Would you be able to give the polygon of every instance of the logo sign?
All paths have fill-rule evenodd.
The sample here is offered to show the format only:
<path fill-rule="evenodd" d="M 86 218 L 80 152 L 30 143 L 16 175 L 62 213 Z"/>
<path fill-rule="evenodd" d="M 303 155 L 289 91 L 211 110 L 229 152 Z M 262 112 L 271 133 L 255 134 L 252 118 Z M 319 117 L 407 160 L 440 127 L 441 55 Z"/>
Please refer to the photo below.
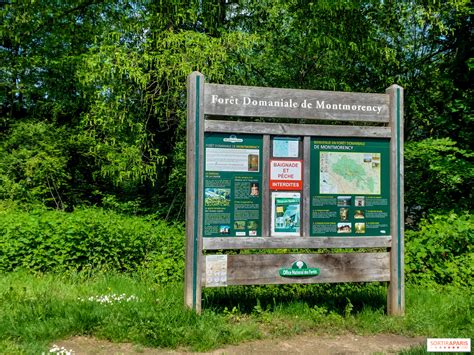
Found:
<path fill-rule="evenodd" d="M 471 352 L 471 338 L 427 338 L 427 351 L 430 352 Z"/>
<path fill-rule="evenodd" d="M 318 268 L 308 268 L 305 262 L 301 261 L 296 261 L 292 264 L 292 268 L 281 268 L 279 271 L 279 275 L 283 277 L 299 277 L 316 276 L 320 274 L 320 269 Z"/>
<path fill-rule="evenodd" d="M 270 189 L 283 190 L 302 190 L 302 161 L 298 160 L 270 160 Z"/>
<path fill-rule="evenodd" d="M 224 142 L 233 143 L 239 143 L 243 142 L 243 139 L 238 138 L 234 135 L 230 135 L 228 138 L 224 138 L 223 140 Z"/>

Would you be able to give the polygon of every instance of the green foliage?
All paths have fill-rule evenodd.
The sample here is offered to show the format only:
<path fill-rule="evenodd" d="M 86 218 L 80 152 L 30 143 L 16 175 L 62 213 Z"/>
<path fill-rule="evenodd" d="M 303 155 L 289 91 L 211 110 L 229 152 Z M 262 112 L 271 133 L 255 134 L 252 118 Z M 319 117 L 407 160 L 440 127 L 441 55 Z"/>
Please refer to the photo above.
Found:
<path fill-rule="evenodd" d="M 460 149 L 455 142 L 448 138 L 441 139 L 426 139 L 419 142 L 410 142 L 406 144 L 405 153 L 405 181 L 406 187 L 405 192 L 406 204 L 409 216 L 416 220 L 429 210 L 448 210 L 452 208 L 469 210 L 473 209 L 474 191 L 474 166 L 473 162 L 474 154 L 471 150 Z"/>
<path fill-rule="evenodd" d="M 30 212 L 9 209 L 0 212 L 0 229 L 2 233 L 0 241 L 0 271 L 9 271 L 19 269 L 42 272 L 71 270 L 93 272 L 109 270 L 132 272 L 147 267 L 148 272 L 153 273 L 156 281 L 163 282 L 181 280 L 183 276 L 184 264 L 183 228 L 178 225 L 169 226 L 163 222 L 150 222 L 137 217 L 128 217 L 96 208 L 76 210 L 72 213 L 38 210 Z"/>
<path fill-rule="evenodd" d="M 152 213 L 170 219 L 183 219 L 185 176 L 186 76 L 194 70 L 200 70 L 209 82 L 322 90 L 381 92 L 395 82 L 405 88 L 405 137 L 411 142 L 407 146 L 407 199 L 410 214 L 431 208 L 472 209 L 472 144 L 473 138 L 472 116 L 474 101 L 472 8 L 469 0 L 453 0 L 418 3 L 411 1 L 270 1 L 197 1 L 167 0 L 145 3 L 74 0 L 63 2 L 47 0 L 28 3 L 10 1 L 0 4 L 0 122 L 0 160 L 0 198 L 69 210 L 82 205 L 94 205 L 134 214 Z M 38 141 L 30 144 L 37 133 Z M 468 188 L 464 195 L 461 186 Z"/>
<path fill-rule="evenodd" d="M 74 78 L 77 63 L 80 57 L 94 41 L 95 35 L 100 34 L 107 22 L 105 14 L 110 12 L 110 5 L 106 4 L 100 5 L 93 2 L 88 3 L 78 0 L 59 3 L 55 1 L 47 0 L 40 2 L 1 2 L 0 7 L 0 17 L 2 21 L 0 28 L 1 49 L 0 54 L 0 105 L 3 118 L 0 125 L 2 129 L 27 117 L 40 121 L 53 122 L 61 125 L 67 123 L 74 125 L 77 121 L 77 114 L 88 104 L 83 101 Z"/>
<path fill-rule="evenodd" d="M 227 51 L 232 42 L 246 43 L 244 36 L 231 34 L 218 39 L 191 31 L 181 31 L 175 32 L 158 28 L 152 37 L 147 38 L 136 48 L 130 48 L 128 43 L 114 41 L 110 44 L 93 47 L 84 58 L 83 64 L 77 75 L 90 94 L 91 110 L 82 117 L 83 124 L 87 129 L 84 134 L 91 136 L 98 144 L 90 151 L 96 160 L 101 161 L 100 174 L 116 184 L 120 184 L 124 181 L 137 181 L 164 182 L 162 171 L 167 160 L 173 155 L 173 143 L 182 141 L 182 136 L 185 119 L 185 105 L 184 96 L 187 75 L 194 70 L 200 69 L 212 80 L 219 80 L 224 70 L 224 64 L 227 60 Z M 144 17 L 140 26 L 147 26 L 149 19 Z M 138 26 L 129 30 L 140 32 L 143 28 Z M 110 34 L 112 39 L 120 34 Z"/>
<path fill-rule="evenodd" d="M 419 230 L 414 231 L 406 230 L 405 245 L 405 260 L 407 281 L 419 284 L 450 284 L 456 286 L 474 287 L 474 282 L 473 278 L 474 270 L 474 216 L 468 213 L 459 215 L 452 212 L 445 215 L 432 215 L 428 218 L 422 220 L 419 226 Z"/>
<path fill-rule="evenodd" d="M 39 201 L 48 206 L 64 209 L 64 204 L 62 200 L 64 192 L 70 182 L 70 176 L 68 170 L 68 155 L 67 150 L 68 136 L 65 130 L 46 123 L 38 122 L 22 122 L 13 126 L 7 138 L 0 143 L 0 199 L 7 199 L 25 202 Z"/>
<path fill-rule="evenodd" d="M 451 0 L 440 2 L 420 3 L 412 1 L 392 2 L 384 6 L 385 11 L 373 13 L 380 21 L 387 21 L 387 29 L 381 32 L 386 37 L 390 50 L 395 53 L 395 60 L 389 64 L 391 68 L 387 74 L 391 75 L 397 83 L 405 88 L 405 136 L 410 141 L 417 141 L 428 138 L 452 137 L 462 148 L 470 147 L 473 140 L 472 132 L 473 84 L 473 70 L 467 65 L 474 54 L 472 48 L 473 34 L 472 29 L 472 3 L 467 0 Z"/>
<path fill-rule="evenodd" d="M 382 82 L 386 77 L 381 65 L 390 65 L 394 60 L 393 52 L 381 35 L 380 26 L 373 14 L 385 11 L 384 7 L 372 2 L 360 3 L 345 1 L 322 1 L 306 3 L 298 0 L 264 2 L 246 1 L 237 6 L 235 11 L 238 15 L 234 17 L 231 23 L 258 34 L 258 47 L 245 59 L 248 64 L 247 74 L 243 67 L 241 72 L 248 84 L 255 85 L 308 89 L 339 90 L 380 90 L 379 85 L 386 85 Z"/>

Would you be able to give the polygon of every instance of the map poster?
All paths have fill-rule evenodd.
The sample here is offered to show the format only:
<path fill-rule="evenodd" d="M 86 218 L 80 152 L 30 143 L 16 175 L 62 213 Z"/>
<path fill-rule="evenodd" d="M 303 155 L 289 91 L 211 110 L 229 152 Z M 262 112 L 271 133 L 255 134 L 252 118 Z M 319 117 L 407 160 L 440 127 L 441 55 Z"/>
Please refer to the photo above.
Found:
<path fill-rule="evenodd" d="M 262 135 L 234 135 L 215 133 L 206 133 L 204 139 L 205 143 L 204 156 L 204 198 L 203 221 L 203 237 L 252 237 L 261 236 L 262 176 Z"/>
<path fill-rule="evenodd" d="M 339 236 L 381 236 L 390 235 L 390 181 L 389 140 L 384 139 L 360 138 L 318 138 L 311 139 L 311 167 L 310 172 L 311 216 L 311 236 Z"/>
<path fill-rule="evenodd" d="M 301 197 L 300 193 L 284 192 L 272 192 L 272 212 L 271 235 L 274 236 L 300 236 L 300 211 Z"/>
<path fill-rule="evenodd" d="M 295 158 L 299 157 L 299 150 L 300 138 L 288 137 L 273 137 L 273 144 L 272 148 L 273 152 L 273 157 L 278 158 Z"/>

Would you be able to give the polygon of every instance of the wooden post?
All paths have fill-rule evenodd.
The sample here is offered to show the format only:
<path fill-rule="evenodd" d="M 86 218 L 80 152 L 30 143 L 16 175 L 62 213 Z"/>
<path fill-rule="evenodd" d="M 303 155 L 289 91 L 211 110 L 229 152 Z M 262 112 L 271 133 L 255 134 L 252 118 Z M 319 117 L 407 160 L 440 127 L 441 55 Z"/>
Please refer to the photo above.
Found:
<path fill-rule="evenodd" d="M 203 107 L 205 78 L 200 72 L 193 72 L 188 76 L 187 83 L 187 169 L 186 177 L 187 181 L 186 194 L 186 260 L 184 297 L 185 299 L 185 305 L 199 313 L 201 312 L 202 238 L 202 208 L 203 194 L 204 120 L 204 111 Z"/>
<path fill-rule="evenodd" d="M 311 234 L 311 226 L 310 222 L 311 214 L 310 188 L 310 165 L 311 139 L 308 135 L 303 138 L 303 178 L 302 215 L 302 237 L 309 237 Z"/>
<path fill-rule="evenodd" d="M 266 134 L 267 135 L 263 135 L 263 144 L 261 166 L 262 164 L 262 219 L 261 217 L 262 225 L 262 236 L 266 237 L 270 235 L 270 229 L 271 200 L 270 191 L 268 181 L 270 180 L 269 176 L 270 172 L 269 170 L 270 152 L 270 135 Z"/>
<path fill-rule="evenodd" d="M 404 184 L 403 155 L 403 143 L 404 139 L 403 128 L 403 88 L 397 85 L 392 85 L 386 91 L 390 99 L 389 111 L 391 131 L 390 155 L 391 159 L 390 181 L 391 187 L 391 223 L 392 245 L 390 249 L 390 279 L 387 296 L 387 310 L 389 315 L 403 315 L 405 310 L 404 269 L 404 195 L 403 188 Z"/>

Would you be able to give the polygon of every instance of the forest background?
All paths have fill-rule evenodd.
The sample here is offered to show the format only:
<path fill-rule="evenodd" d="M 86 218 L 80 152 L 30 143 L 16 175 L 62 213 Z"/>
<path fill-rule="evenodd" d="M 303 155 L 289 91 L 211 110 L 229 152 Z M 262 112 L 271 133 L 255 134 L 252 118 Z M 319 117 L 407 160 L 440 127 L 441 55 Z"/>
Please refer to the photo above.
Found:
<path fill-rule="evenodd" d="M 194 70 L 201 71 L 209 82 L 270 87 L 383 93 L 394 82 L 405 88 L 405 182 L 407 242 L 407 278 L 440 283 L 472 283 L 464 274 L 472 272 L 473 140 L 473 35 L 471 2 L 463 0 L 435 1 L 252 1 L 248 0 L 190 1 L 44 1 L 1 1 L 0 6 L 0 242 L 0 269 L 7 271 L 23 268 L 42 271 L 61 269 L 108 268 L 128 271 L 149 263 L 164 280 L 182 278 L 182 270 L 172 262 L 182 265 L 182 224 L 185 213 L 185 178 L 186 76 Z"/>

